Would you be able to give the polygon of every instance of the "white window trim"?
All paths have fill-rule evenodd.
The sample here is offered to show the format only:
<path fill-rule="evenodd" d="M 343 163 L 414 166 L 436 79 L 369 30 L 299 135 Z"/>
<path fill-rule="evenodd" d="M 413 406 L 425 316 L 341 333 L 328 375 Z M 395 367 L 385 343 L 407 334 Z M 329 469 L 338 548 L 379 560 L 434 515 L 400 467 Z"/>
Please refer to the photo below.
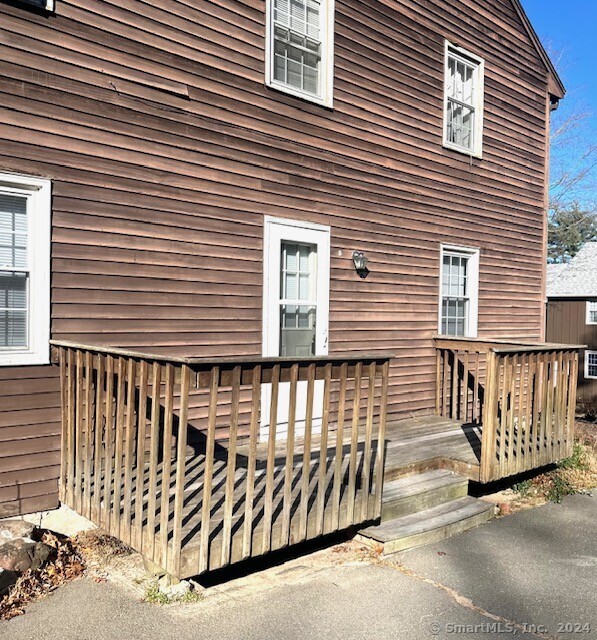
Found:
<path fill-rule="evenodd" d="M 27 235 L 27 251 L 29 271 L 29 289 L 28 328 L 29 348 L 25 350 L 0 350 L 0 366 L 32 365 L 49 364 L 50 360 L 49 342 L 50 338 L 50 255 L 51 233 L 51 181 L 36 177 L 4 173 L 0 173 L 0 186 L 29 193 L 29 205 L 27 213 L 28 226 Z M 30 224 L 33 219 L 34 225 Z"/>
<path fill-rule="evenodd" d="M 476 55 L 446 40 L 445 42 L 444 63 L 444 91 L 443 114 L 443 147 L 463 154 L 472 157 L 482 159 L 483 139 L 484 103 L 484 87 L 485 63 L 483 59 Z M 471 61 L 477 64 L 475 83 L 478 89 L 475 93 L 476 99 L 474 104 L 475 110 L 475 120 L 473 133 L 474 139 L 474 147 L 472 150 L 453 143 L 448 140 L 448 120 L 447 116 L 448 98 L 447 92 L 448 82 L 448 60 L 449 52 L 461 57 L 465 60 Z"/>
<path fill-rule="evenodd" d="M 461 254 L 469 259 L 468 264 L 467 283 L 468 287 L 469 309 L 465 330 L 465 338 L 476 338 L 478 331 L 479 277 L 480 249 L 467 247 L 442 244 L 440 247 L 440 266 L 439 289 L 438 316 L 438 333 L 442 334 L 442 305 L 443 297 L 442 293 L 443 271 L 443 265 L 444 253 L 457 253 Z"/>
<path fill-rule="evenodd" d="M 273 54 L 274 38 L 273 30 L 274 26 L 273 14 L 274 0 L 266 0 L 265 69 L 265 82 L 268 87 L 329 108 L 333 108 L 334 58 L 334 24 L 335 0 L 320 0 L 323 8 L 320 18 L 322 20 L 321 31 L 322 42 L 320 78 L 320 84 L 322 91 L 321 95 L 317 95 L 297 89 L 275 80 L 273 70 L 274 58 Z"/>
<path fill-rule="evenodd" d="M 590 307 L 592 303 L 596 304 L 597 306 L 597 300 L 587 300 L 586 303 L 586 325 L 597 325 L 597 322 L 592 322 L 590 319 L 590 311 L 591 311 Z"/>
<path fill-rule="evenodd" d="M 597 351 L 593 350 L 586 350 L 584 353 L 584 378 L 587 379 L 597 379 L 597 376 L 593 376 L 589 375 L 589 360 L 588 355 L 591 354 L 597 354 Z"/>

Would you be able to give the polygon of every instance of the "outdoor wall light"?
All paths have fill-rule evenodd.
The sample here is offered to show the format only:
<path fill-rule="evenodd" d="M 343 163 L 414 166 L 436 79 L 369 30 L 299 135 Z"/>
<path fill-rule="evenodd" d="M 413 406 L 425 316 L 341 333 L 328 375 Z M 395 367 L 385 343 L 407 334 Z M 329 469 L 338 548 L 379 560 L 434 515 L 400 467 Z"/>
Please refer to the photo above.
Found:
<path fill-rule="evenodd" d="M 368 259 L 364 252 L 354 250 L 352 256 L 352 258 L 356 272 L 361 278 L 365 278 L 369 272 L 367 267 Z"/>

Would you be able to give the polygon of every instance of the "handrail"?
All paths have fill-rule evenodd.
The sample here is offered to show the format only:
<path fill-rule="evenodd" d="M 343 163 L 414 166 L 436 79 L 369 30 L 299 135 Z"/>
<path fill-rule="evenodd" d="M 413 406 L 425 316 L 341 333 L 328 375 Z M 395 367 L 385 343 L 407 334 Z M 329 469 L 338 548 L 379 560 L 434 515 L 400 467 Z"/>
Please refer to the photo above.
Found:
<path fill-rule="evenodd" d="M 287 364 L 298 363 L 303 364 L 310 363 L 374 361 L 392 360 L 396 354 L 385 352 L 356 352 L 334 353 L 326 355 L 313 356 L 271 357 L 261 356 L 219 357 L 193 357 L 175 356 L 167 354 L 158 354 L 125 349 L 106 345 L 86 344 L 62 340 L 50 340 L 50 346 L 88 351 L 95 353 L 112 355 L 163 362 L 186 364 L 190 366 L 248 365 L 255 364 Z M 54 362 L 58 362 L 58 355 L 56 351 L 52 358 Z"/>
<path fill-rule="evenodd" d="M 485 352 L 491 350 L 497 353 L 508 353 L 521 352 L 525 350 L 532 351 L 543 351 L 561 349 L 569 349 L 573 350 L 586 349 L 587 345 L 539 342 L 528 340 L 522 340 L 514 338 L 494 338 L 450 336 L 444 335 L 434 335 L 433 338 L 437 348 L 466 348 L 481 345 L 485 347 L 481 352 Z"/>

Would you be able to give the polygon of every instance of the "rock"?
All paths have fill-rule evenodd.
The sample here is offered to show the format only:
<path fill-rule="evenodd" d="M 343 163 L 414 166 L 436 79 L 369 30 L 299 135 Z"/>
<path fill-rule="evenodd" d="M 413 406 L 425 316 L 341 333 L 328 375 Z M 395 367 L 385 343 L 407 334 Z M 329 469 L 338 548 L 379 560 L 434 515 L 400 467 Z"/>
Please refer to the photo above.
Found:
<path fill-rule="evenodd" d="M 7 540 L 15 540 L 19 538 L 30 538 L 36 526 L 23 520 L 5 520 L 0 522 L 0 542 Z"/>
<path fill-rule="evenodd" d="M 143 557 L 144 566 L 147 573 L 149 577 L 154 578 L 161 578 L 167 574 L 166 570 L 146 557 Z"/>
<path fill-rule="evenodd" d="M 501 502 L 497 504 L 499 511 L 500 515 L 509 515 L 511 512 L 511 507 L 510 503 L 506 502 Z"/>
<path fill-rule="evenodd" d="M 10 588 L 16 583 L 18 576 L 16 572 L 0 569 L 0 597 L 7 593 Z"/>
<path fill-rule="evenodd" d="M 175 600 L 183 597 L 184 595 L 192 590 L 191 584 L 189 581 L 183 580 L 170 586 L 160 586 L 159 588 L 160 592 L 168 596 L 170 599 Z"/>
<path fill-rule="evenodd" d="M 40 542 L 32 542 L 21 539 L 17 539 L 0 545 L 0 568 L 9 571 L 24 572 L 31 568 L 35 570 L 41 567 L 46 561 L 50 555 L 51 549 L 48 545 Z"/>

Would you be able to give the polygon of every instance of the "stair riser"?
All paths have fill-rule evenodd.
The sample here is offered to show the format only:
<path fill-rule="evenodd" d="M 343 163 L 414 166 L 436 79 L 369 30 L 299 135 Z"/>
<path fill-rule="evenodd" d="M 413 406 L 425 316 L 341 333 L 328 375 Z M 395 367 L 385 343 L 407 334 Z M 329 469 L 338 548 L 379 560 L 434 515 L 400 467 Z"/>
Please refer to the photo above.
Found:
<path fill-rule="evenodd" d="M 406 497 L 393 499 L 383 503 L 381 521 L 384 522 L 399 517 L 419 512 L 448 502 L 467 495 L 468 491 L 468 481 L 464 479 L 462 483 L 431 489 L 425 492 Z"/>
<path fill-rule="evenodd" d="M 491 520 L 493 516 L 493 510 L 489 509 L 481 513 L 442 527 L 403 538 L 386 542 L 383 546 L 383 554 L 387 555 L 408 549 L 439 541 L 463 532 L 469 529 L 474 528 Z"/>

